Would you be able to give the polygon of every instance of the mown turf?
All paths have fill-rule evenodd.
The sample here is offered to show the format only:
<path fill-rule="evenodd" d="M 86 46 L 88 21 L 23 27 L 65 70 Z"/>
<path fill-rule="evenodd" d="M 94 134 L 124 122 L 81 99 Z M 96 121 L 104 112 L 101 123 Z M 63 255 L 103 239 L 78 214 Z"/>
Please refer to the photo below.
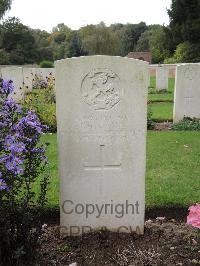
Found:
<path fill-rule="evenodd" d="M 168 85 L 168 92 L 170 93 L 156 93 L 156 77 L 152 76 L 151 75 L 150 87 L 152 87 L 148 90 L 155 93 L 151 94 L 149 94 L 148 97 L 148 99 L 152 101 L 157 100 L 168 100 L 166 101 L 170 100 L 172 101 L 174 97 L 174 91 L 175 79 L 173 78 L 169 78 Z"/>
<path fill-rule="evenodd" d="M 149 131 L 147 139 L 147 161 L 146 184 L 146 206 L 151 207 L 155 206 L 160 207 L 166 207 L 179 205 L 185 207 L 200 201 L 200 132 L 159 132 Z M 56 134 L 43 136 L 42 141 L 50 143 L 48 150 L 48 156 L 50 164 L 50 171 L 52 176 L 48 193 L 49 203 L 49 207 L 59 207 L 59 183 L 58 179 L 57 156 Z"/>
<path fill-rule="evenodd" d="M 146 201 L 148 206 L 175 206 L 173 205 L 187 206 L 200 201 L 200 132 L 157 132 L 148 132 L 147 147 L 147 167 L 146 190 Z"/>
<path fill-rule="evenodd" d="M 152 120 L 159 122 L 164 121 L 172 121 L 173 117 L 173 103 L 163 102 L 161 103 L 152 103 L 148 105 L 152 113 Z"/>

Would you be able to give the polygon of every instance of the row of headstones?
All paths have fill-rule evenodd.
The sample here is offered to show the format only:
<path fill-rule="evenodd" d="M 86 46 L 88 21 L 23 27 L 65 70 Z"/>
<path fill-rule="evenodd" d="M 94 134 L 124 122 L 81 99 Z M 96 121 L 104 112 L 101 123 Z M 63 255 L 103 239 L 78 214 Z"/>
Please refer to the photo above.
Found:
<path fill-rule="evenodd" d="M 22 99 L 26 91 L 31 91 L 33 87 L 34 81 L 36 77 L 45 80 L 51 75 L 55 76 L 55 69 L 53 68 L 42 68 L 22 67 L 14 67 L 16 66 L 2 67 L 0 65 L 0 77 L 7 80 L 12 80 L 14 84 L 15 88 L 15 93 L 13 96 L 17 101 Z"/>
<path fill-rule="evenodd" d="M 24 90 L 19 90 L 19 88 L 25 88 L 29 90 L 31 90 L 33 85 L 33 81 L 35 77 L 35 75 L 40 76 L 45 80 L 49 75 L 51 72 L 54 76 L 55 74 L 55 69 L 53 68 L 44 68 L 22 67 L 15 67 L 17 66 L 6 67 L 0 66 L 0 77 L 2 77 L 6 79 L 11 79 L 14 81 L 16 89 L 16 94 L 15 99 L 20 99 L 23 95 Z M 168 80 L 169 70 L 168 66 L 162 65 L 164 66 L 155 66 L 156 74 L 156 84 L 157 84 L 156 88 L 158 91 L 161 90 L 167 90 L 168 86 Z M 154 65 L 150 66 L 149 67 L 149 72 L 153 66 Z M 149 82 L 149 87 L 150 85 L 150 80 Z"/>
<path fill-rule="evenodd" d="M 200 88 L 199 90 L 200 83 L 200 63 L 195 64 L 181 64 L 176 67 L 176 82 L 174 96 L 174 113 L 173 117 L 175 122 L 180 121 L 184 116 L 200 118 Z M 24 92 L 27 91 L 32 90 L 34 80 L 36 76 L 39 76 L 45 80 L 51 75 L 55 76 L 55 68 L 42 68 L 20 67 L 0 67 L 0 76 L 5 79 L 9 79 L 13 80 L 15 87 L 15 92 L 14 99 L 20 100 L 24 96 Z M 168 86 L 169 68 L 165 65 L 161 66 L 156 66 L 156 88 L 159 92 L 159 90 L 167 90 Z M 130 74 L 130 70 L 128 73 Z"/>
<path fill-rule="evenodd" d="M 89 56 L 62 60 L 55 62 L 57 114 L 60 185 L 60 195 L 61 223 L 62 233 L 68 235 L 79 235 L 87 231 L 99 229 L 106 229 L 119 232 L 136 232 L 142 234 L 144 230 L 145 198 L 145 181 L 147 114 L 148 74 L 148 64 L 142 61 L 128 58 L 105 56 Z M 177 67 L 175 105 L 188 110 L 193 106 L 197 109 L 196 115 L 200 116 L 200 64 L 190 64 Z M 3 78 L 16 80 L 17 76 L 14 70 L 11 77 L 2 74 Z"/>
<path fill-rule="evenodd" d="M 156 76 L 156 90 L 158 91 L 163 90 L 167 90 L 168 88 L 168 80 L 171 76 L 171 78 L 175 78 L 176 71 L 177 65 L 178 64 L 159 64 L 155 65 L 155 64 L 153 65 L 148 65 L 149 73 L 150 74 L 149 79 L 149 88 L 151 85 L 151 76 Z"/>
<path fill-rule="evenodd" d="M 168 82 L 169 74 L 169 70 L 167 66 L 159 66 L 157 67 L 156 68 L 156 90 L 159 91 L 163 90 L 167 91 L 168 89 Z"/>
<path fill-rule="evenodd" d="M 91 56 L 67 59 L 56 62 L 56 88 L 59 156 L 61 219 L 62 234 L 79 235 L 87 231 L 105 228 L 111 231 L 122 232 L 137 232 L 142 234 L 144 230 L 145 196 L 146 135 L 147 128 L 146 121 L 147 110 L 148 66 L 146 62 L 128 58 L 105 56 Z M 200 117 L 200 64 L 188 64 L 177 67 L 176 88 L 175 97 L 176 107 L 184 114 L 188 113 Z"/>
<path fill-rule="evenodd" d="M 192 63 L 190 64 L 183 64 L 177 65 L 176 69 L 175 84 L 174 99 L 173 120 L 175 123 L 183 119 L 183 117 L 200 118 L 200 63 Z M 169 68 L 166 66 L 158 66 L 156 69 L 156 90 L 158 91 L 163 90 L 167 90 L 168 88 Z"/>

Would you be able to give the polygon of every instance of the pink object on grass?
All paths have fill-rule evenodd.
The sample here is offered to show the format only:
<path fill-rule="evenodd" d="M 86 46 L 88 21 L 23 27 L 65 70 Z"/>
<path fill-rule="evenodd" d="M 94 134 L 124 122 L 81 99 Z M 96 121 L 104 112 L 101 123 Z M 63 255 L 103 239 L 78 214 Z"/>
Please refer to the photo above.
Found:
<path fill-rule="evenodd" d="M 187 217 L 187 224 L 191 224 L 192 226 L 200 229 L 200 204 L 195 204 L 197 205 L 194 205 L 190 207 L 189 208 L 189 215 Z"/>

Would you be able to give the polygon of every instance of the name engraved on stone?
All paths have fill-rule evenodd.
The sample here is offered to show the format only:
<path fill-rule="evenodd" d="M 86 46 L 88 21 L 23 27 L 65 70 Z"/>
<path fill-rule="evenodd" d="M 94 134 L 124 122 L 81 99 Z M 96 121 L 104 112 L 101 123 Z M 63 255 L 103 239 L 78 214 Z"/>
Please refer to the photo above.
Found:
<path fill-rule="evenodd" d="M 117 104 L 118 104 L 121 99 L 122 95 L 122 89 L 120 84 L 120 80 L 116 73 L 110 70 L 106 69 L 94 69 L 85 76 L 82 82 L 81 89 L 81 91 L 84 101 L 94 109 L 97 110 L 108 110 L 110 109 Z"/>

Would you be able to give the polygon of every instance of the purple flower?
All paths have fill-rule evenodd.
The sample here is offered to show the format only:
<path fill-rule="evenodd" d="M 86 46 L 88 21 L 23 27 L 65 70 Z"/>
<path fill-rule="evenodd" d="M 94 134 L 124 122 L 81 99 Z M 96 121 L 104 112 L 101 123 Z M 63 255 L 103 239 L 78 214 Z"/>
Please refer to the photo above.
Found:
<path fill-rule="evenodd" d="M 17 142 L 19 143 L 15 143 L 13 146 L 12 152 L 13 150 L 13 152 L 22 153 L 24 150 L 25 152 L 25 144 L 22 142 Z"/>
<path fill-rule="evenodd" d="M 23 168 L 20 167 L 21 164 L 23 164 L 23 160 L 18 157 L 13 155 L 12 153 L 11 155 L 7 156 L 6 157 L 3 162 L 4 162 L 6 168 L 10 171 L 16 175 L 19 174 L 23 173 Z"/>
<path fill-rule="evenodd" d="M 26 178 L 27 172 L 27 168 L 29 167 L 31 171 L 28 175 L 34 179 L 42 169 L 40 169 L 40 165 L 46 163 L 45 150 L 42 145 L 36 145 L 39 144 L 40 135 L 42 134 L 42 130 L 46 128 L 46 127 L 42 125 L 37 115 L 32 111 L 29 112 L 24 115 L 24 110 L 11 98 L 8 99 L 9 94 L 12 94 L 14 89 L 12 81 L 0 80 L 0 190 L 7 190 L 11 188 L 16 183 L 12 184 L 14 180 Z M 6 179 L 2 178 L 6 175 Z"/>
<path fill-rule="evenodd" d="M 45 154 L 45 149 L 42 147 L 38 148 L 34 148 L 30 151 L 33 153 L 38 155 L 42 161 L 46 164 L 48 163 L 47 157 L 43 154 Z"/>
<path fill-rule="evenodd" d="M 0 128 L 4 128 L 7 124 L 6 121 L 2 122 L 0 120 Z"/>
<path fill-rule="evenodd" d="M 42 133 L 42 130 L 44 127 L 39 120 L 37 116 L 34 112 L 30 111 L 29 111 L 27 115 L 20 120 L 16 126 L 15 124 L 14 130 L 20 132 L 23 136 L 26 130 L 30 129 L 32 130 L 32 138 L 34 138 L 34 136 L 37 140 L 38 136 L 37 133 L 40 134 Z"/>
<path fill-rule="evenodd" d="M 0 112 L 0 127 L 2 127 L 2 128 L 7 126 L 11 123 L 11 119 L 10 115 L 8 111 L 4 110 L 4 107 L 2 107 L 2 110 Z"/>
<path fill-rule="evenodd" d="M 2 80 L 2 83 L 0 87 L 0 94 L 5 94 L 7 96 L 13 92 L 14 90 L 13 82 L 10 80 Z"/>
<path fill-rule="evenodd" d="M 21 113 L 21 107 L 17 104 L 11 99 L 7 100 L 5 100 L 0 107 L 0 128 L 6 127 L 9 126 L 9 128 L 12 124 L 12 118 L 13 114 L 18 113 L 18 114 Z"/>
<path fill-rule="evenodd" d="M 4 163 L 8 158 L 8 156 L 4 154 L 4 156 L 3 154 L 0 158 L 0 163 Z"/>
<path fill-rule="evenodd" d="M 12 99 L 7 99 L 6 101 L 5 99 L 3 106 L 3 110 L 9 112 L 12 110 L 18 113 L 21 113 L 22 109 L 20 105 L 19 104 L 15 104 L 17 103 Z"/>
<path fill-rule="evenodd" d="M 48 87 L 48 83 L 46 79 L 45 81 L 41 76 L 36 76 L 36 80 L 35 78 L 33 85 L 33 89 L 44 89 Z"/>
<path fill-rule="evenodd" d="M 5 181 L 1 178 L 0 179 L 0 191 L 3 190 L 8 190 L 9 189 Z"/>
<path fill-rule="evenodd" d="M 12 146 L 14 142 L 14 138 L 12 136 L 8 135 L 5 139 L 5 142 L 4 147 L 7 151 L 11 149 L 11 145 Z"/>
<path fill-rule="evenodd" d="M 41 147 L 39 148 L 33 148 L 31 151 L 34 153 L 44 153 L 45 151 L 45 149 Z"/>
<path fill-rule="evenodd" d="M 24 151 L 25 151 L 25 144 L 22 142 L 15 142 L 15 138 L 14 137 L 9 135 L 9 136 L 6 137 L 4 146 L 5 150 L 10 151 L 13 153 L 20 153 Z"/>

